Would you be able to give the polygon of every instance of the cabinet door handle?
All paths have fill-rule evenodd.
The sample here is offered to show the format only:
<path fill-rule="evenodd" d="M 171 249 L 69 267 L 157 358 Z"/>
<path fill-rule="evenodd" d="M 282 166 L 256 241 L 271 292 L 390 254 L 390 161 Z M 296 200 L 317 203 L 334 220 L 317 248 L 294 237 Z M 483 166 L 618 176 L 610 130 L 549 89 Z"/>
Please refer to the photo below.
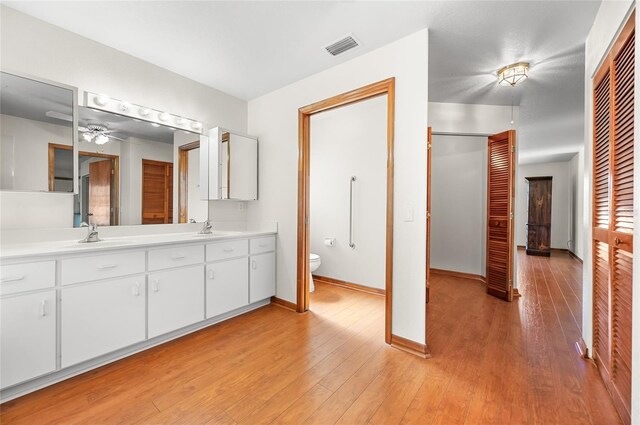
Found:
<path fill-rule="evenodd" d="M 214 271 L 215 270 L 211 269 L 208 271 L 208 275 L 209 279 L 215 279 L 215 276 Z"/>
<path fill-rule="evenodd" d="M 233 252 L 234 250 L 234 248 L 223 248 L 223 251 L 229 253 L 229 252 Z"/>
<path fill-rule="evenodd" d="M 139 296 L 140 294 L 140 286 L 139 282 L 135 282 L 135 284 L 133 286 L 133 295 L 135 296 Z"/>
<path fill-rule="evenodd" d="M 117 264 L 106 264 L 104 265 L 100 265 L 96 268 L 98 268 L 98 270 L 103 270 L 112 269 L 117 267 Z"/>
<path fill-rule="evenodd" d="M 257 268 L 257 262 L 254 260 L 252 260 L 251 264 L 251 268 L 254 270 L 258 269 Z"/>
<path fill-rule="evenodd" d="M 159 290 L 158 279 L 153 279 L 152 282 L 152 288 L 154 292 L 159 292 Z"/>
<path fill-rule="evenodd" d="M 6 283 L 20 281 L 24 279 L 25 277 L 24 275 L 20 275 L 22 276 L 8 277 L 0 279 L 0 283 Z"/>
<path fill-rule="evenodd" d="M 40 304 L 40 316 L 44 317 L 45 315 L 46 317 L 46 300 L 42 300 Z"/>
<path fill-rule="evenodd" d="M 173 260 L 177 260 L 184 259 L 186 255 L 184 254 L 176 254 L 178 255 L 174 255 L 170 258 Z"/>

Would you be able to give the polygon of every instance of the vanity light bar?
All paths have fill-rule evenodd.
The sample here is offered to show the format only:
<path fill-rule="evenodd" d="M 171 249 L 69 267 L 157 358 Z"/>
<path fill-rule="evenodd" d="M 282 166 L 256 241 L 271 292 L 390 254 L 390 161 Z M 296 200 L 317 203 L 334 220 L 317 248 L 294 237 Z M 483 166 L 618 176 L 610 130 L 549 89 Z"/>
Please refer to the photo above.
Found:
<path fill-rule="evenodd" d="M 111 98 L 106 95 L 89 92 L 85 92 L 85 105 L 90 108 L 105 111 L 146 121 L 152 124 L 168 126 L 177 129 L 185 130 L 191 132 L 201 133 L 203 128 L 202 123 L 197 121 L 150 108 L 121 100 Z"/>

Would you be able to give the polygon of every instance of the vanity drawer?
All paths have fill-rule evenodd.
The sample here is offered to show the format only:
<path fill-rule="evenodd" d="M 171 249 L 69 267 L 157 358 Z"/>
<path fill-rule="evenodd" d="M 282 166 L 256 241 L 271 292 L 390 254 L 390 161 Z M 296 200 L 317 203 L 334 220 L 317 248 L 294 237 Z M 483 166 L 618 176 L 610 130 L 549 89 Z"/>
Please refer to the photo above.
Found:
<path fill-rule="evenodd" d="M 61 263 L 61 280 L 63 285 L 121 276 L 145 272 L 145 251 L 131 252 L 82 257 L 67 259 L 63 259 Z"/>
<path fill-rule="evenodd" d="M 202 263 L 204 262 L 204 245 L 184 245 L 173 247 L 160 249 L 150 250 L 148 260 L 148 267 L 149 271 L 164 269 L 181 266 Z"/>
<path fill-rule="evenodd" d="M 222 260 L 230 258 L 234 258 L 248 255 L 248 239 L 241 239 L 239 240 L 230 240 L 207 244 L 206 249 L 206 261 L 213 261 Z"/>
<path fill-rule="evenodd" d="M 276 245 L 276 241 L 275 236 L 269 236 L 267 237 L 263 237 L 250 240 L 250 253 L 251 255 L 275 251 Z"/>
<path fill-rule="evenodd" d="M 0 266 L 0 295 L 5 295 L 28 291 L 54 287 L 55 285 L 55 261 L 40 262 L 8 265 Z"/>

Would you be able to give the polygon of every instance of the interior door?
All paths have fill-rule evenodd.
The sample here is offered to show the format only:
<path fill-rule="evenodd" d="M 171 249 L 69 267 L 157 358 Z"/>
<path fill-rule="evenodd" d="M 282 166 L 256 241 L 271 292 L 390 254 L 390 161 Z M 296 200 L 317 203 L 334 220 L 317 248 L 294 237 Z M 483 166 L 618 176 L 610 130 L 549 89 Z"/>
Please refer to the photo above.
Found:
<path fill-rule="evenodd" d="M 426 252 L 426 303 L 428 303 L 430 299 L 430 246 L 431 218 L 430 214 L 431 208 L 431 161 L 432 153 L 431 155 L 432 137 L 432 128 L 429 126 L 427 137 L 427 195 L 427 204 L 426 223 L 427 229 Z"/>
<path fill-rule="evenodd" d="M 112 159 L 107 159 L 89 163 L 89 212 L 93 214 L 91 218 L 91 223 L 108 227 L 111 223 L 111 216 L 112 206 L 111 202 L 113 174 Z"/>
<path fill-rule="evenodd" d="M 173 223 L 173 164 L 165 162 L 142 159 L 142 224 L 162 224 Z"/>
<path fill-rule="evenodd" d="M 487 293 L 511 302 L 513 297 L 514 223 L 514 209 L 515 187 L 514 175 L 515 171 L 515 131 L 511 130 L 488 137 L 487 212 L 487 242 L 486 265 Z"/>

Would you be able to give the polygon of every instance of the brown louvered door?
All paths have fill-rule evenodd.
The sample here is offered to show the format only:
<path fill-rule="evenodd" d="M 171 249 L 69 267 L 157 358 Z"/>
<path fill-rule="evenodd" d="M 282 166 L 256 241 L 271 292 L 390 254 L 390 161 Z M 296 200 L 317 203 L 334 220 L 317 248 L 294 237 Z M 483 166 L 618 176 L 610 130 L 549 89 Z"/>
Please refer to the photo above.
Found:
<path fill-rule="evenodd" d="M 634 113 L 634 86 L 635 48 L 634 13 L 629 20 L 595 78 L 593 95 L 594 109 L 593 180 L 593 340 L 593 357 L 610 392 L 615 405 L 624 423 L 630 424 L 631 382 L 631 367 L 633 223 Z"/>
<path fill-rule="evenodd" d="M 514 182 L 515 131 L 512 130 L 488 137 L 488 167 L 487 190 L 487 244 L 486 267 L 487 293 L 508 301 L 512 301 L 513 295 L 513 211 L 515 191 Z"/>

